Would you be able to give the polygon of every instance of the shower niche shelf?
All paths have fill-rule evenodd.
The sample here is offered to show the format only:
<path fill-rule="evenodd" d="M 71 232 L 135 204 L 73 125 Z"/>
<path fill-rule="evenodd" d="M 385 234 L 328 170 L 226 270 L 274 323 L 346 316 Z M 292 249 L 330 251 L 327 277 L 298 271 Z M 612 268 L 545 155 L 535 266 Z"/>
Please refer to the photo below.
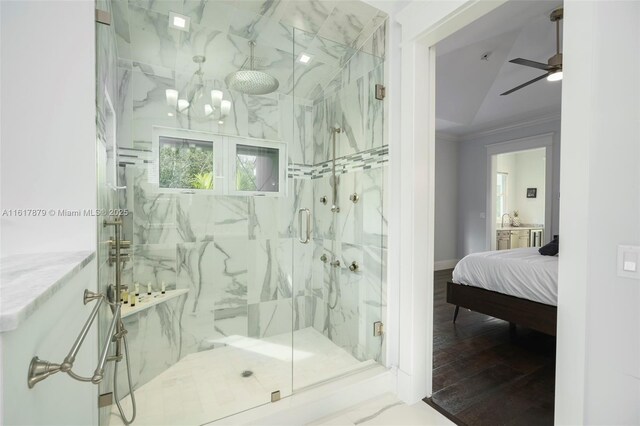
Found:
<path fill-rule="evenodd" d="M 139 296 L 139 300 L 133 308 L 130 304 L 122 304 L 121 317 L 124 318 L 135 314 L 152 307 L 183 295 L 189 292 L 189 289 L 177 289 L 175 290 L 167 290 L 164 295 L 159 292 L 154 292 L 150 295 L 143 293 Z"/>

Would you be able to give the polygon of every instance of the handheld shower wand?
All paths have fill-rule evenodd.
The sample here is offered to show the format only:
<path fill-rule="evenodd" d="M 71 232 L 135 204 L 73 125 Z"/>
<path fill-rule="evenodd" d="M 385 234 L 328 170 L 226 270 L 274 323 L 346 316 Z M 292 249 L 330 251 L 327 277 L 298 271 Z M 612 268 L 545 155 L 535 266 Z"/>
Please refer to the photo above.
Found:
<path fill-rule="evenodd" d="M 341 133 L 341 128 L 337 126 L 331 129 L 332 135 L 332 184 L 333 188 L 332 195 L 332 202 L 331 211 L 335 213 L 340 213 L 340 208 L 337 204 L 337 199 L 338 197 L 337 192 L 337 188 L 338 180 L 336 176 L 336 134 Z"/>

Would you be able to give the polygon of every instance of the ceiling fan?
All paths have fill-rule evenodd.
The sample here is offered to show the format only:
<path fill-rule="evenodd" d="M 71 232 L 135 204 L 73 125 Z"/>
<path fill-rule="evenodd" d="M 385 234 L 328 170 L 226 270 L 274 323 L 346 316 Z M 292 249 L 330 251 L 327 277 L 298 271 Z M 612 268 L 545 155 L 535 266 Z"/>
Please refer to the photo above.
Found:
<path fill-rule="evenodd" d="M 546 77 L 548 81 L 558 81 L 562 79 L 562 54 L 560 51 L 560 22 L 563 18 L 563 8 L 557 8 L 550 15 L 550 20 L 556 23 L 556 54 L 549 58 L 547 64 L 521 58 L 517 58 L 509 61 L 509 62 L 542 70 L 547 72 L 544 74 L 503 93 L 500 95 L 502 96 L 510 94 L 540 80 Z"/>

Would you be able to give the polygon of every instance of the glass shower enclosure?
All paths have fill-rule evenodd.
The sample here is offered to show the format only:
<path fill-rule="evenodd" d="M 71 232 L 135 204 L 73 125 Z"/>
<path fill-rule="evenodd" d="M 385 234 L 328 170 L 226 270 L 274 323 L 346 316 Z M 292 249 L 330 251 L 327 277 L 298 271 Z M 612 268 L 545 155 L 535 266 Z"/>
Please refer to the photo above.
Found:
<path fill-rule="evenodd" d="M 100 208 L 122 208 L 123 237 L 131 242 L 121 278 L 129 293 L 123 296 L 122 320 L 127 332 L 136 411 L 135 424 L 201 424 L 284 398 L 307 387 L 384 362 L 384 336 L 378 332 L 385 316 L 386 264 L 385 181 L 388 148 L 384 140 L 384 101 L 376 98 L 376 85 L 384 83 L 385 15 L 370 6 L 355 1 L 346 6 L 328 6 L 320 26 L 294 16 L 308 16 L 312 3 L 290 2 L 273 10 L 259 2 L 203 2 L 196 8 L 181 2 L 104 1 L 96 5 L 112 15 L 111 27 L 96 23 L 99 199 Z M 120 363 L 116 377 L 101 385 L 100 393 L 117 391 L 125 416 L 130 418 L 133 407 L 125 368 Z M 111 235 L 103 229 L 98 237 L 100 288 L 106 290 L 116 279 L 105 255 Z M 353 12 L 362 18 L 351 36 L 330 30 Z M 124 424 L 116 405 L 100 408 L 101 424 Z"/>

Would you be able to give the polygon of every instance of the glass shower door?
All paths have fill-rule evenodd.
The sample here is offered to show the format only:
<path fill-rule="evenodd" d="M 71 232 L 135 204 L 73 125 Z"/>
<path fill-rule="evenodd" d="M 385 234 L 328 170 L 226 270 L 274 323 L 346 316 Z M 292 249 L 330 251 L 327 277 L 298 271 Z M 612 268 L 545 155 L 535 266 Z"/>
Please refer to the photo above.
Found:
<path fill-rule="evenodd" d="M 295 142 L 294 148 L 304 153 L 298 166 L 291 179 L 300 208 L 308 208 L 312 215 L 312 241 L 306 245 L 294 240 L 293 258 L 294 293 L 298 294 L 293 329 L 293 391 L 363 368 L 384 362 L 384 336 L 378 332 L 383 321 L 386 287 L 386 228 L 384 216 L 384 191 L 388 150 L 383 138 L 384 101 L 376 98 L 376 85 L 384 84 L 384 40 L 385 22 L 370 37 L 359 49 L 298 30 L 294 31 L 295 58 L 312 57 L 306 64 L 298 60 L 294 66 L 295 81 L 294 92 Z"/>
<path fill-rule="evenodd" d="M 294 199 L 285 187 L 287 168 L 286 143 L 292 117 L 289 109 L 293 55 L 291 40 L 268 31 L 244 33 L 219 17 L 255 20 L 238 2 L 198 2 L 197 8 L 187 2 L 174 2 L 168 10 L 165 2 L 130 2 L 123 0 L 101 0 L 97 6 L 112 13 L 112 26 L 99 26 L 97 53 L 98 72 L 108 74 L 108 92 L 117 112 L 118 180 L 116 206 L 129 212 L 123 219 L 123 237 L 130 242 L 131 260 L 124 266 L 123 283 L 134 293 L 137 283 L 140 291 L 135 308 L 129 305 L 122 319 L 126 328 L 137 409 L 136 424 L 203 424 L 285 397 L 292 392 L 292 316 L 296 299 L 293 288 Z M 255 61 L 256 68 L 280 81 L 279 89 L 254 93 L 226 79 Z M 120 364 L 117 373 L 118 394 L 125 413 L 130 417 L 132 410 L 124 365 Z M 101 409 L 101 424 L 123 424 L 115 405 Z M 101 289 L 113 282 L 112 269 L 107 262 L 100 280 Z M 167 27 L 175 16 L 188 18 L 189 28 Z M 112 378 L 100 392 L 112 392 Z M 100 84 L 98 100 L 106 85 Z"/>

